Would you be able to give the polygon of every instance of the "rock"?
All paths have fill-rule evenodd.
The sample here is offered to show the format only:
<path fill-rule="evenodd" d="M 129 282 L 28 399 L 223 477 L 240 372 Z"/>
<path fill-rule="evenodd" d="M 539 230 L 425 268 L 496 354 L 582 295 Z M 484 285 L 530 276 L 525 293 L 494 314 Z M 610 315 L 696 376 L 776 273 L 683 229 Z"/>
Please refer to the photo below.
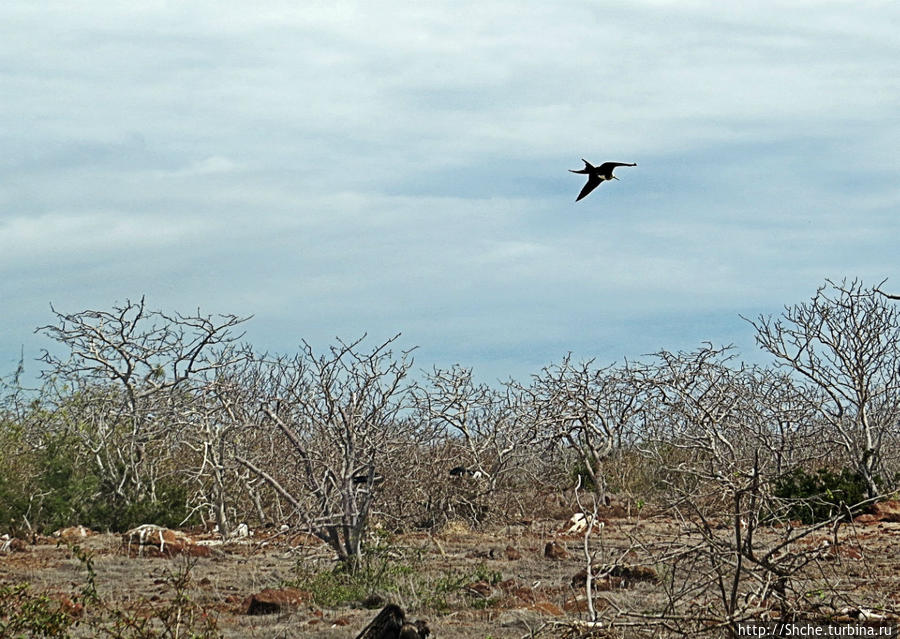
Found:
<path fill-rule="evenodd" d="M 514 603 L 514 605 L 523 603 L 532 604 L 536 602 L 535 592 L 533 588 L 523 585 L 515 579 L 511 578 L 497 583 L 497 587 L 505 594 L 509 596 Z"/>
<path fill-rule="evenodd" d="M 311 534 L 303 533 L 296 533 L 290 534 L 286 537 L 286 542 L 290 545 L 295 547 L 302 546 L 317 546 L 325 543 L 322 539 Z"/>
<path fill-rule="evenodd" d="M 598 592 L 605 592 L 628 587 L 632 585 L 622 578 L 613 576 L 609 576 L 593 582 L 593 591 Z"/>
<path fill-rule="evenodd" d="M 63 595 L 59 597 L 60 610 L 73 619 L 80 619 L 84 613 L 84 607 L 82 603 L 78 602 L 74 602 L 68 597 Z"/>
<path fill-rule="evenodd" d="M 466 590 L 470 592 L 486 598 L 490 597 L 493 591 L 492 587 L 486 580 L 481 580 L 469 584 L 465 586 Z"/>
<path fill-rule="evenodd" d="M 509 592 L 518 600 L 527 603 L 535 603 L 536 597 L 533 589 L 527 586 L 521 586 Z"/>
<path fill-rule="evenodd" d="M 594 578 L 592 582 L 592 588 L 597 591 L 610 590 L 616 588 L 626 588 L 631 586 L 635 583 L 643 581 L 655 584 L 659 582 L 658 576 L 653 568 L 645 566 L 627 566 L 617 565 L 615 566 L 600 566 L 593 568 Z M 572 577 L 570 584 L 575 589 L 585 588 L 586 584 L 587 568 L 581 570 Z M 604 575 L 602 578 L 597 575 Z"/>
<path fill-rule="evenodd" d="M 587 599 L 584 594 L 579 594 L 574 597 L 567 599 L 562 608 L 567 612 L 574 613 L 581 612 L 585 612 L 588 610 Z"/>
<path fill-rule="evenodd" d="M 563 545 L 555 541 L 552 541 L 547 543 L 544 549 L 544 555 L 546 558 L 557 559 L 566 559 L 570 557 L 568 552 Z"/>
<path fill-rule="evenodd" d="M 603 517 L 613 519 L 620 519 L 628 517 L 628 511 L 624 505 L 617 503 L 612 503 L 610 506 L 600 509 L 600 513 Z"/>
<path fill-rule="evenodd" d="M 599 577 L 595 575 L 592 581 L 592 591 L 596 592 L 607 591 L 628 586 L 622 577 L 608 575 L 603 577 Z M 572 577 L 570 583 L 573 589 L 581 589 L 586 587 L 586 569 L 582 569 Z M 594 570 L 595 574 L 601 571 Z"/>
<path fill-rule="evenodd" d="M 76 543 L 83 540 L 84 538 L 98 534 L 98 533 L 90 529 L 80 525 L 60 529 L 52 533 L 53 537 L 60 539 L 64 542 L 69 543 Z"/>
<path fill-rule="evenodd" d="M 464 522 L 459 520 L 451 520 L 444 525 L 440 532 L 441 537 L 453 538 L 470 534 L 472 533 L 470 526 Z"/>
<path fill-rule="evenodd" d="M 884 500 L 886 501 L 876 502 L 872 507 L 872 515 L 876 516 L 878 521 L 900 523 L 900 501 L 896 500 Z"/>
<path fill-rule="evenodd" d="M 584 588 L 586 584 L 587 578 L 587 570 L 588 569 L 584 568 L 579 571 L 571 578 L 570 583 L 571 587 L 577 589 Z M 591 572 L 594 573 L 593 579 L 597 579 L 596 574 L 600 571 L 596 568 Z"/>
<path fill-rule="evenodd" d="M 571 598 L 567 599 L 563 606 L 564 610 L 569 613 L 584 612 L 588 611 L 587 599 L 585 594 L 579 594 Z M 605 599 L 599 598 L 594 598 L 594 610 L 603 610 L 609 605 Z"/>
<path fill-rule="evenodd" d="M 612 567 L 609 573 L 611 577 L 618 577 L 624 580 L 629 584 L 642 581 L 657 584 L 659 580 L 657 573 L 652 567 L 635 565 L 629 566 L 616 565 Z"/>
<path fill-rule="evenodd" d="M 241 606 L 240 614 L 251 615 L 257 615 L 276 614 L 292 610 L 313 599 L 309 592 L 293 588 L 283 588 L 281 589 L 265 589 L 245 599 Z"/>

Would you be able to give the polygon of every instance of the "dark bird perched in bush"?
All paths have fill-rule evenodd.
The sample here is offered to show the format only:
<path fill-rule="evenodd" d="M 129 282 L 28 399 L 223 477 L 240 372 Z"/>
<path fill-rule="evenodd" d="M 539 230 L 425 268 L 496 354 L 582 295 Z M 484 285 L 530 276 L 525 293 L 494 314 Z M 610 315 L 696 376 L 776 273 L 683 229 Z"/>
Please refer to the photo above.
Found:
<path fill-rule="evenodd" d="M 358 486 L 367 484 L 369 481 L 369 474 L 360 474 L 352 476 L 352 483 Z M 384 481 L 384 477 L 381 474 L 375 473 L 372 478 L 372 484 L 375 485 L 382 483 Z"/>
<path fill-rule="evenodd" d="M 480 470 L 472 470 L 462 466 L 457 466 L 449 470 L 449 476 L 457 478 L 467 476 L 476 479 L 482 478 L 483 474 Z"/>

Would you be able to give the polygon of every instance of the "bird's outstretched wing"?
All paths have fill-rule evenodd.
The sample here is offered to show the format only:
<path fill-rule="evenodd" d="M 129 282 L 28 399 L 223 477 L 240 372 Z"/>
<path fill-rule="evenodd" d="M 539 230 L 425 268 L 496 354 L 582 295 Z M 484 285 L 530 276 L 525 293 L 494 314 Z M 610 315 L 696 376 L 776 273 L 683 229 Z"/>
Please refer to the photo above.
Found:
<path fill-rule="evenodd" d="M 584 198 L 598 186 L 602 180 L 594 173 L 590 174 L 587 182 L 576 199 L 576 202 Z"/>
<path fill-rule="evenodd" d="M 606 162 L 598 166 L 598 173 L 604 174 L 619 166 L 637 166 L 636 163 L 607 162 Z"/>
<path fill-rule="evenodd" d="M 357 635 L 356 639 L 398 639 L 401 629 L 404 625 L 405 617 L 405 613 L 400 607 L 393 604 L 390 604 L 384 607 L 369 624 Z"/>

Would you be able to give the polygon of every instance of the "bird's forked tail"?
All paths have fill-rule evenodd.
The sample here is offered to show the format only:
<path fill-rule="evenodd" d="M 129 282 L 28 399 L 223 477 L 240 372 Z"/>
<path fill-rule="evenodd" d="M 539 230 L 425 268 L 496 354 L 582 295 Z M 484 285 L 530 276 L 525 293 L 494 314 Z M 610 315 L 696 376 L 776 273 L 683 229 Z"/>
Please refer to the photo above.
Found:
<path fill-rule="evenodd" d="M 582 158 L 583 163 L 584 161 L 585 167 L 580 170 L 568 170 L 571 172 L 581 174 L 589 174 L 597 168 L 592 165 L 586 160 Z"/>

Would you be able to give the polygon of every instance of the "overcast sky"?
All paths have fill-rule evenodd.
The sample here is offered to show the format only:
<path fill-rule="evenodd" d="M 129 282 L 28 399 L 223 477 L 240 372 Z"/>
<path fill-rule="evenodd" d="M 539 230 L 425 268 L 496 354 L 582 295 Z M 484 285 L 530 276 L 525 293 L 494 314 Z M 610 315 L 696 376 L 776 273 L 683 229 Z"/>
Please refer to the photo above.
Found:
<path fill-rule="evenodd" d="M 261 350 L 288 352 L 304 338 L 320 349 L 339 337 L 381 340 L 401 331 L 403 346 L 418 345 L 417 367 L 463 363 L 484 380 L 526 376 L 567 353 L 608 362 L 665 349 L 692 349 L 705 340 L 736 344 L 747 360 L 759 357 L 743 315 L 769 314 L 809 298 L 826 278 L 856 277 L 900 291 L 900 2 L 491 1 L 233 2 L 42 2 L 6 0 L 0 7 L 0 377 L 12 371 L 23 347 L 28 368 L 47 342 L 33 329 L 52 320 L 49 304 L 68 313 L 146 296 L 148 307 L 168 311 L 253 314 L 246 337 Z M 637 162 L 578 204 L 580 159 Z"/>

